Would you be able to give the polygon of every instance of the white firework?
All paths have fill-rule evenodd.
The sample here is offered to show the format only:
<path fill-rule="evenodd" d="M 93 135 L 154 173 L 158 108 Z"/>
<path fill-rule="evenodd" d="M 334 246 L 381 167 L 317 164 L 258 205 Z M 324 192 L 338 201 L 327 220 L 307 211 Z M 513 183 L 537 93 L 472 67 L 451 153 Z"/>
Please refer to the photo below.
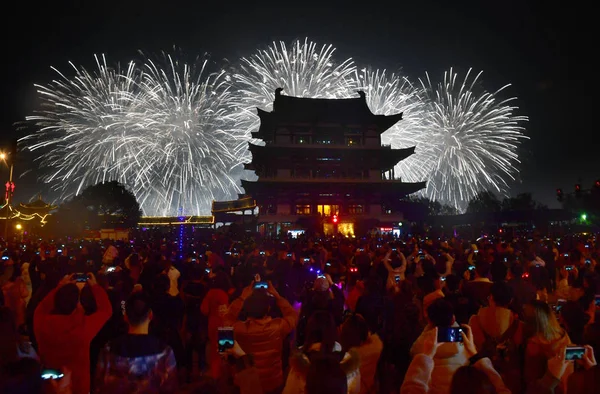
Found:
<path fill-rule="evenodd" d="M 238 110 L 243 117 L 248 133 L 256 131 L 259 125 L 259 120 L 256 111 L 256 107 L 269 111 L 275 98 L 275 91 L 278 87 L 283 89 L 283 93 L 289 96 L 313 98 L 348 98 L 356 95 L 352 88 L 350 75 L 356 70 L 351 58 L 338 63 L 334 58 L 335 48 L 331 45 L 319 46 L 315 43 L 307 39 L 303 41 L 297 40 L 288 48 L 284 42 L 274 42 L 268 48 L 257 51 L 253 56 L 241 58 L 237 72 L 233 75 L 238 95 Z"/>
<path fill-rule="evenodd" d="M 103 181 L 116 180 L 131 188 L 146 215 L 209 214 L 212 200 L 234 198 L 239 189 L 235 173 L 241 173 L 240 153 L 245 147 L 244 132 L 238 128 L 229 85 L 225 73 L 208 73 L 206 59 L 193 64 L 181 63 L 166 54 L 160 65 L 147 59 L 141 67 L 131 62 L 126 73 L 107 67 L 105 60 L 97 62 L 98 72 L 92 73 L 75 67 L 76 75 L 70 78 L 60 74 L 62 79 L 45 86 L 37 86 L 45 105 L 40 114 L 26 118 L 40 128 L 38 132 L 23 139 L 31 150 L 37 151 L 45 166 L 53 168 L 53 173 L 42 179 L 62 192 L 63 199 L 78 193 L 85 187 Z"/>
<path fill-rule="evenodd" d="M 527 117 L 514 114 L 519 108 L 512 104 L 517 98 L 500 99 L 498 95 L 511 85 L 507 85 L 492 93 L 486 91 L 479 86 L 480 72 L 471 79 L 472 71 L 468 71 L 464 79 L 459 80 L 458 75 L 451 69 L 444 74 L 443 82 L 434 85 L 426 73 L 426 80 L 421 80 L 428 108 L 424 113 L 424 125 L 427 137 L 424 143 L 431 147 L 434 164 L 427 179 L 428 183 L 426 195 L 433 200 L 449 204 L 462 211 L 466 209 L 469 200 L 480 191 L 491 190 L 504 194 L 509 186 L 509 182 L 515 180 L 518 173 L 518 149 L 521 143 L 525 139 L 523 123 L 527 121 Z"/>
<path fill-rule="evenodd" d="M 382 143 L 391 145 L 393 149 L 415 147 L 415 154 L 397 164 L 395 168 L 395 176 L 407 182 L 420 182 L 428 178 L 433 164 L 430 148 L 427 143 L 427 134 L 424 125 L 424 113 L 427 108 L 423 99 L 422 87 L 413 85 L 407 77 L 394 73 L 389 73 L 385 70 L 375 70 L 364 68 L 355 72 L 353 77 L 356 88 L 365 91 L 367 103 L 371 111 L 377 115 L 392 115 L 402 112 L 404 118 L 382 134 Z"/>

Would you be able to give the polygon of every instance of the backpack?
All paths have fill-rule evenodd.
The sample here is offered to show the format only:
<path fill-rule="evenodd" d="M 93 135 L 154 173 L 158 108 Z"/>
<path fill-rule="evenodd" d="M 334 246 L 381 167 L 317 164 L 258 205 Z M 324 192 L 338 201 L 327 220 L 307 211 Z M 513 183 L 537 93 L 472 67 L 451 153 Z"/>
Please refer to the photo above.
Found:
<path fill-rule="evenodd" d="M 480 350 L 481 354 L 490 359 L 495 370 L 499 373 L 506 384 L 512 390 L 516 390 L 521 384 L 522 357 L 519 346 L 514 342 L 514 338 L 519 328 L 520 321 L 516 317 L 507 330 L 500 337 L 493 337 L 486 333 L 481 326 L 478 318 L 477 321 L 484 336 L 484 342 Z"/>

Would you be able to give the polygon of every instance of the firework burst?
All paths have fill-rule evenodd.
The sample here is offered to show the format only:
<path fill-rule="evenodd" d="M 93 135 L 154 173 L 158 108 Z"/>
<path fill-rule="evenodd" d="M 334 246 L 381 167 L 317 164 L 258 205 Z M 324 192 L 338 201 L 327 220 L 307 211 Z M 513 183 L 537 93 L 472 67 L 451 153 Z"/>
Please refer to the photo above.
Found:
<path fill-rule="evenodd" d="M 160 64 L 146 59 L 141 67 L 131 63 L 126 73 L 107 67 L 105 60 L 97 61 L 99 71 L 92 73 L 75 67 L 75 77 L 69 78 L 61 74 L 61 79 L 46 86 L 37 86 L 44 101 L 44 109 L 41 114 L 26 118 L 40 128 L 37 133 L 24 139 L 30 150 L 39 151 L 41 162 L 55 171 L 42 179 L 61 192 L 63 198 L 79 193 L 85 187 L 102 181 L 116 180 L 130 187 L 147 215 L 199 214 L 209 212 L 212 200 L 233 198 L 239 190 L 234 173 L 241 172 L 240 153 L 244 148 L 244 133 L 238 128 L 232 108 L 232 96 L 225 72 L 208 73 L 206 59 L 190 64 L 181 63 L 165 54 Z"/>
<path fill-rule="evenodd" d="M 238 69 L 233 76 L 236 86 L 238 96 L 238 110 L 249 133 L 258 129 L 259 120 L 256 114 L 256 107 L 271 111 L 276 88 L 282 88 L 286 95 L 298 97 L 321 98 L 346 98 L 355 96 L 350 78 L 355 69 L 352 59 L 347 59 L 339 63 L 334 59 L 335 48 L 331 45 L 320 46 L 306 39 L 303 41 L 297 40 L 288 48 L 284 42 L 274 43 L 265 49 L 260 50 L 252 56 L 242 58 Z"/>
<path fill-rule="evenodd" d="M 424 113 L 423 123 L 427 131 L 427 140 L 423 143 L 432 147 L 429 157 L 435 161 L 427 180 L 428 184 L 426 195 L 434 200 L 450 204 L 460 210 L 464 210 L 469 200 L 478 192 L 484 190 L 494 190 L 501 193 L 506 192 L 509 180 L 514 180 L 518 170 L 516 166 L 519 162 L 517 152 L 521 142 L 526 138 L 522 125 L 528 118 L 514 114 L 518 107 L 511 104 L 516 98 L 500 99 L 498 94 L 511 85 L 505 86 L 493 93 L 488 92 L 479 87 L 481 72 L 473 77 L 470 69 L 463 80 L 451 69 L 444 74 L 443 82 L 433 85 L 428 75 L 421 82 L 428 108 Z"/>
<path fill-rule="evenodd" d="M 395 169 L 396 175 L 406 182 L 421 182 L 429 176 L 433 164 L 430 148 L 427 143 L 427 134 L 423 120 L 426 107 L 423 97 L 423 92 L 420 86 L 415 86 L 405 77 L 395 73 L 389 73 L 385 70 L 375 70 L 364 68 L 355 72 L 353 79 L 356 87 L 366 92 L 367 105 L 373 113 L 379 115 L 391 115 L 403 112 L 403 120 L 397 123 L 382 134 L 382 143 L 390 145 L 394 148 L 404 148 L 416 146 L 415 154 L 400 162 Z"/>

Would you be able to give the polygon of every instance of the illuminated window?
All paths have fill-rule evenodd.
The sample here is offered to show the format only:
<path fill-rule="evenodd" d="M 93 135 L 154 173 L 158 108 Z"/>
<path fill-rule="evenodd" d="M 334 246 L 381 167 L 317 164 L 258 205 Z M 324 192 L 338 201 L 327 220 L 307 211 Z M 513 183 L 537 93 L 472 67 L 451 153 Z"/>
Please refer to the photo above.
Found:
<path fill-rule="evenodd" d="M 348 208 L 348 213 L 351 214 L 363 214 L 364 211 L 363 206 L 364 205 L 349 205 Z"/>
<path fill-rule="evenodd" d="M 311 207 L 310 205 L 298 204 L 300 205 L 296 205 L 296 215 L 310 215 L 311 213 Z"/>
<path fill-rule="evenodd" d="M 323 216 L 327 216 L 338 215 L 339 213 L 339 205 L 318 205 L 317 208 L 318 213 Z"/>

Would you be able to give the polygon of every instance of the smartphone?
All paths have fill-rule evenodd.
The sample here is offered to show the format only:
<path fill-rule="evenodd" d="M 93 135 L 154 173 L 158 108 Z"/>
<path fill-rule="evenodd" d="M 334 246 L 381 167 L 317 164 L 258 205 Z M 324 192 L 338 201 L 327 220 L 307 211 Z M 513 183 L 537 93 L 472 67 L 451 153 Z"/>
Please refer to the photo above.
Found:
<path fill-rule="evenodd" d="M 116 271 L 116 267 L 108 267 L 106 270 L 107 273 L 111 273 Z"/>
<path fill-rule="evenodd" d="M 231 255 L 231 252 L 230 251 L 226 251 L 225 254 L 226 255 Z"/>
<path fill-rule="evenodd" d="M 461 342 L 463 341 L 461 333 L 462 333 L 462 329 L 458 327 L 438 327 L 438 342 Z"/>
<path fill-rule="evenodd" d="M 77 273 L 73 275 L 73 277 L 76 282 L 87 282 L 88 278 L 87 274 L 83 273 Z"/>
<path fill-rule="evenodd" d="M 470 271 L 474 271 L 476 268 L 476 267 L 472 265 L 468 267 L 469 272 Z"/>
<path fill-rule="evenodd" d="M 42 369 L 41 374 L 41 378 L 44 380 L 58 380 L 64 377 L 64 375 L 60 370 L 52 369 Z"/>
<path fill-rule="evenodd" d="M 197 259 L 196 258 L 192 258 L 191 261 L 192 262 L 197 262 Z"/>
<path fill-rule="evenodd" d="M 2 256 L 2 260 L 6 260 L 4 261 L 9 260 L 9 256 Z"/>
<path fill-rule="evenodd" d="M 363 248 L 359 248 L 359 250 L 358 248 L 359 252 L 363 252 L 366 250 Z"/>
<path fill-rule="evenodd" d="M 505 256 L 504 258 L 504 261 L 505 263 L 509 261 L 508 260 Z"/>
<path fill-rule="evenodd" d="M 600 307 L 600 294 L 596 294 L 595 297 L 595 305 L 596 307 Z"/>
<path fill-rule="evenodd" d="M 446 277 L 443 276 L 441 277 L 440 278 L 441 281 L 446 281 Z"/>
<path fill-rule="evenodd" d="M 574 269 L 574 266 L 572 265 L 567 265 L 566 267 L 565 265 L 565 270 L 569 271 Z"/>
<path fill-rule="evenodd" d="M 209 274 L 210 272 L 210 268 L 206 268 L 205 271 L 206 274 Z"/>
<path fill-rule="evenodd" d="M 474 253 L 477 254 L 479 253 L 479 250 L 474 250 Z"/>
<path fill-rule="evenodd" d="M 310 258 L 304 258 L 303 261 L 306 262 L 310 262 Z"/>
<path fill-rule="evenodd" d="M 234 331 L 233 327 L 218 327 L 218 353 L 224 353 L 228 349 L 233 348 L 234 344 Z"/>
<path fill-rule="evenodd" d="M 564 253 L 564 257 L 569 257 L 569 253 Z"/>
<path fill-rule="evenodd" d="M 265 252 L 264 251 L 260 251 L 260 255 L 265 255 Z"/>
<path fill-rule="evenodd" d="M 590 265 L 591 264 L 591 260 L 590 259 L 586 259 L 585 262 L 586 265 Z"/>
<path fill-rule="evenodd" d="M 580 346 L 570 346 L 566 347 L 565 360 L 569 361 L 576 360 L 580 360 L 582 359 L 585 352 L 585 348 Z"/>
<path fill-rule="evenodd" d="M 394 252 L 398 251 L 397 250 L 397 248 L 392 248 L 391 250 Z"/>
<path fill-rule="evenodd" d="M 400 282 L 400 275 L 395 275 L 395 282 L 398 283 Z"/>
<path fill-rule="evenodd" d="M 57 253 L 62 253 L 62 249 L 57 249 Z"/>
<path fill-rule="evenodd" d="M 287 253 L 287 255 L 286 256 L 290 258 L 292 257 L 292 253 Z"/>
<path fill-rule="evenodd" d="M 268 287 L 268 283 L 263 281 L 259 281 L 254 283 L 254 289 L 267 289 Z"/>

